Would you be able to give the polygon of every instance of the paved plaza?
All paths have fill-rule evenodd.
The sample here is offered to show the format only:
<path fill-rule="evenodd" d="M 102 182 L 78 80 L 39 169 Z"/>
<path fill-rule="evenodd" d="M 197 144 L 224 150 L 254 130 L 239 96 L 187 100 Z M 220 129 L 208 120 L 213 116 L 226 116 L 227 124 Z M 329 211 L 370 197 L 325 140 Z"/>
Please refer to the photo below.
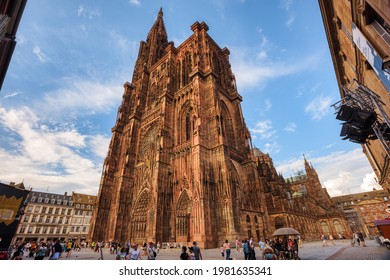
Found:
<path fill-rule="evenodd" d="M 366 247 L 352 247 L 348 241 L 341 242 L 343 241 L 336 240 L 334 245 L 323 247 L 321 241 L 311 242 L 306 242 L 303 247 L 299 251 L 299 255 L 302 260 L 390 260 L 390 250 L 378 244 L 373 240 L 366 240 Z M 86 249 L 85 251 L 73 252 L 70 257 L 66 258 L 64 252 L 60 260 L 98 260 L 100 257 L 100 253 L 94 252 L 90 249 Z M 175 249 L 171 248 L 170 250 L 162 249 L 157 257 L 157 260 L 178 260 L 181 252 L 179 248 Z M 218 249 L 210 249 L 202 250 L 203 259 L 208 260 L 222 260 L 222 259 L 219 247 Z M 242 251 L 238 252 L 234 249 L 232 249 L 231 257 L 235 260 L 244 260 L 244 255 Z M 109 249 L 103 249 L 103 260 L 115 260 L 115 254 L 110 254 Z M 260 259 L 260 251 L 258 247 L 256 247 L 256 259 Z M 28 260 L 30 259 L 26 256 L 22 259 Z"/>

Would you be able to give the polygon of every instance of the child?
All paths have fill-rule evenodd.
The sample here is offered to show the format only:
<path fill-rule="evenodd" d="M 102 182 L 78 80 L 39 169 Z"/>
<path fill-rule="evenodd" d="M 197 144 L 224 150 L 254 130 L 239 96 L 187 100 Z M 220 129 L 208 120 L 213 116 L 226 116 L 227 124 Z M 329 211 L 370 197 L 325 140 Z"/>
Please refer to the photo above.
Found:
<path fill-rule="evenodd" d="M 180 256 L 180 259 L 183 260 L 189 260 L 190 258 L 190 257 L 187 252 L 187 248 L 186 246 L 182 246 L 182 252 Z"/>
<path fill-rule="evenodd" d="M 224 258 L 224 253 L 225 249 L 223 245 L 222 245 L 220 249 L 221 249 L 221 256 L 223 260 Z"/>

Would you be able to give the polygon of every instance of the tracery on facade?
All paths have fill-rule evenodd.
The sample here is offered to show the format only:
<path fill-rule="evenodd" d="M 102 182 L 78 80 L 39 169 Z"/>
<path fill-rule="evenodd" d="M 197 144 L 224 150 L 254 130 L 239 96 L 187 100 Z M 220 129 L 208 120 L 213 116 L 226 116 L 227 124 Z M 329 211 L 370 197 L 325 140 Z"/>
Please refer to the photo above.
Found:
<path fill-rule="evenodd" d="M 225 139 L 225 143 L 229 146 L 234 148 L 235 146 L 235 138 L 233 126 L 231 117 L 228 109 L 226 105 L 223 101 L 220 102 L 221 112 L 220 120 L 221 126 L 221 133 L 222 135 Z"/>
<path fill-rule="evenodd" d="M 189 223 L 190 209 L 191 201 L 186 190 L 184 190 L 181 194 L 178 200 L 176 210 L 176 233 L 177 237 L 188 237 L 189 233 Z"/>
<path fill-rule="evenodd" d="M 132 237 L 135 238 L 143 238 L 146 236 L 147 224 L 147 215 L 149 208 L 148 209 L 149 201 L 149 192 L 146 190 L 144 190 L 139 197 L 136 202 L 134 208 L 131 221 L 132 231 Z"/>
<path fill-rule="evenodd" d="M 190 102 L 186 102 L 186 103 L 183 107 L 182 111 L 181 111 L 178 124 L 180 133 L 176 136 L 178 137 L 177 142 L 179 144 L 183 144 L 188 142 L 191 141 L 194 129 L 193 126 L 194 121 L 193 120 L 194 116 L 193 115 L 193 108 Z"/>

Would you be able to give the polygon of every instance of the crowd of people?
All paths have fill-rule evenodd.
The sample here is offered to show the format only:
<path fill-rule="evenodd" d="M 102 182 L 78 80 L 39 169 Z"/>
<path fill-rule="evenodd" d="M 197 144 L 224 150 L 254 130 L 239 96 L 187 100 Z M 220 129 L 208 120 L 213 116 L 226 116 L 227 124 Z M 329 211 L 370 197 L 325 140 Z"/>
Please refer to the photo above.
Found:
<path fill-rule="evenodd" d="M 80 243 L 72 241 L 57 240 L 55 241 L 49 241 L 45 242 L 43 241 L 37 242 L 39 241 L 24 242 L 14 245 L 12 249 L 11 260 L 20 260 L 24 258 L 38 260 L 42 260 L 46 257 L 51 260 L 58 260 L 64 251 L 66 258 L 71 256 L 72 251 L 81 251 L 82 249 L 86 250 L 88 243 L 84 241 Z"/>
<path fill-rule="evenodd" d="M 94 252 L 102 254 L 103 247 L 108 250 L 111 255 L 115 255 L 115 260 L 153 260 L 157 259 L 162 247 L 161 243 L 147 242 L 140 245 L 127 241 L 122 244 L 119 242 L 92 242 L 89 244 L 84 241 L 80 243 L 72 241 L 57 240 L 54 242 L 50 241 L 44 242 L 31 242 L 19 244 L 15 246 L 11 258 L 16 260 L 24 257 L 36 260 L 42 260 L 46 257 L 51 260 L 56 260 L 70 257 L 73 251 L 86 251 L 88 247 Z M 244 260 L 250 260 L 263 259 L 267 260 L 288 259 L 299 259 L 298 253 L 299 249 L 303 247 L 303 239 L 299 236 L 281 236 L 268 239 L 261 238 L 256 244 L 252 237 L 240 241 L 237 237 L 233 243 L 226 239 L 220 248 L 221 258 L 225 260 L 232 260 L 232 250 L 235 249 L 236 253 L 243 254 Z M 182 250 L 178 256 L 179 260 L 199 260 L 203 259 L 200 247 L 197 242 L 193 242 L 192 246 L 177 246 L 173 244 L 174 248 L 178 247 Z M 357 231 L 353 233 L 351 241 L 351 246 L 366 246 L 364 238 L 362 233 Z M 321 234 L 322 246 L 336 245 L 332 235 Z M 164 243 L 165 250 L 169 251 L 171 247 L 169 243 Z M 343 234 L 339 234 L 339 239 L 343 241 L 346 239 Z"/>
<path fill-rule="evenodd" d="M 253 237 L 241 241 L 241 243 L 237 237 L 234 243 L 236 251 L 244 253 L 244 259 L 247 260 L 265 259 L 265 260 L 288 259 L 299 259 L 298 254 L 298 248 L 303 246 L 303 242 L 302 238 L 298 237 L 294 239 L 289 238 L 287 237 L 275 237 L 271 239 L 265 239 L 261 238 L 258 242 L 258 250 L 255 244 Z M 231 260 L 231 244 L 227 239 L 221 247 L 221 253 L 222 259 Z M 256 251 L 258 251 L 258 256 L 256 256 Z"/>

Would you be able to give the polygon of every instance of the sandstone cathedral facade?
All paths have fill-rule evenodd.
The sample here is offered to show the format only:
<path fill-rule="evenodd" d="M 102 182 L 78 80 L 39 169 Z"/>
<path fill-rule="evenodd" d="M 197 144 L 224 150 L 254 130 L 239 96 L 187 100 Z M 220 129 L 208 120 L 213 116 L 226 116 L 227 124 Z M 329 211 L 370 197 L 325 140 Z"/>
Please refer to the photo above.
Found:
<path fill-rule="evenodd" d="M 162 9 L 145 40 L 141 42 L 131 83 L 125 82 L 122 102 L 119 108 L 107 156 L 104 162 L 97 204 L 94 213 L 89 240 L 100 241 L 129 241 L 139 243 L 150 241 L 189 243 L 195 240 L 204 248 L 219 247 L 222 241 L 248 238 L 270 237 L 277 227 L 295 227 L 308 239 L 317 238 L 327 229 L 334 234 L 338 231 L 348 232 L 349 228 L 344 219 L 332 204 L 328 194 L 321 186 L 314 169 L 305 160 L 306 176 L 297 180 L 287 181 L 277 173 L 269 156 L 252 147 L 251 136 L 245 124 L 240 104 L 243 99 L 238 92 L 229 61 L 229 50 L 218 46 L 208 34 L 208 26 L 204 23 L 195 22 L 191 27 L 193 34 L 177 48 L 168 40 L 163 18 Z"/>

